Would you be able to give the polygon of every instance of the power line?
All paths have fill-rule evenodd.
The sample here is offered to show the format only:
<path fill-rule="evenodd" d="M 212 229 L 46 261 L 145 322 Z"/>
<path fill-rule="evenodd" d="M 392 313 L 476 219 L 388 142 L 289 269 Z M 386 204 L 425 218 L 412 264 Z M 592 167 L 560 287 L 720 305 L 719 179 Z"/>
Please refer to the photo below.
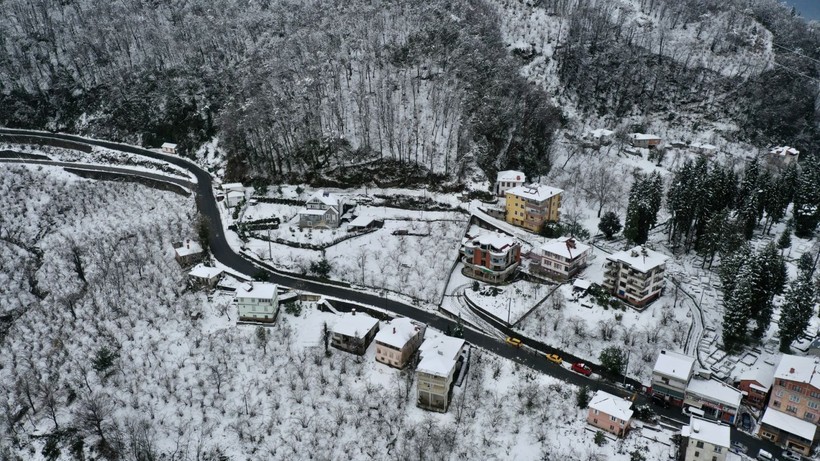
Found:
<path fill-rule="evenodd" d="M 807 55 L 801 53 L 797 51 L 778 44 L 773 41 L 772 40 L 772 45 L 797 55 L 798 56 L 812 61 L 818 64 L 820 64 L 820 60 L 811 57 Z"/>

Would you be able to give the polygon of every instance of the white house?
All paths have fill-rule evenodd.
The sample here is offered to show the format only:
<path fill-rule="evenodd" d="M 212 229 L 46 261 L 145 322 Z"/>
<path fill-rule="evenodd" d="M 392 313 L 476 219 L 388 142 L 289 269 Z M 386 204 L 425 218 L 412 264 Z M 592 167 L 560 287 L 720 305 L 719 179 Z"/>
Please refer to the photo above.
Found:
<path fill-rule="evenodd" d="M 466 351 L 466 343 L 464 339 L 441 335 L 433 338 L 425 339 L 420 348 L 421 359 L 416 368 L 417 382 L 417 406 L 424 409 L 442 412 L 446 412 L 449 404 L 450 391 L 456 371 L 462 358 Z"/>
<path fill-rule="evenodd" d="M 189 273 L 189 281 L 192 286 L 197 287 L 205 287 L 214 288 L 216 285 L 223 271 L 221 269 L 213 267 L 209 267 L 202 264 L 197 264 Z"/>
<path fill-rule="evenodd" d="M 168 142 L 166 142 L 161 145 L 161 150 L 163 153 L 172 154 L 176 154 L 177 144 L 172 143 Z"/>
<path fill-rule="evenodd" d="M 237 289 L 235 297 L 240 321 L 265 322 L 269 323 L 274 321 L 279 308 L 277 289 L 277 285 L 265 282 L 250 282 Z"/>
<path fill-rule="evenodd" d="M 787 165 L 797 161 L 799 157 L 800 152 L 795 148 L 787 146 L 778 146 L 773 148 L 769 152 L 769 157 L 770 161 L 783 165 Z"/>
<path fill-rule="evenodd" d="M 682 438 L 681 449 L 685 449 L 685 454 L 684 461 L 727 461 L 727 457 L 731 443 L 731 430 L 729 426 L 692 416 L 690 420 L 690 424 L 682 427 L 681 434 Z"/>
<path fill-rule="evenodd" d="M 615 253 L 607 257 L 607 261 L 604 266 L 604 287 L 614 295 L 638 308 L 642 308 L 655 299 L 659 297 L 664 285 L 665 263 L 669 257 L 659 253 L 638 245 L 630 250 Z"/>
<path fill-rule="evenodd" d="M 335 228 L 339 227 L 342 208 L 341 202 L 337 196 L 323 190 L 319 190 L 308 199 L 304 207 L 299 212 L 299 226 L 313 228 Z"/>
<path fill-rule="evenodd" d="M 615 133 L 614 131 L 601 128 L 598 128 L 584 133 L 584 139 L 592 144 L 597 146 L 610 144 L 614 139 Z"/>
<path fill-rule="evenodd" d="M 573 277 L 579 273 L 587 264 L 588 257 L 591 253 L 591 247 L 571 238 L 561 237 L 545 244 L 541 246 L 540 268 L 551 277 L 562 281 Z"/>
<path fill-rule="evenodd" d="M 653 148 L 659 145 L 661 141 L 660 137 L 654 135 L 641 133 L 632 133 L 628 135 L 628 138 L 633 147 L 644 148 Z"/>
<path fill-rule="evenodd" d="M 204 253 L 202 246 L 198 242 L 188 239 L 183 242 L 175 242 L 173 245 L 175 253 L 175 258 L 181 266 L 188 266 L 201 259 Z"/>
<path fill-rule="evenodd" d="M 505 170 L 497 173 L 497 179 L 495 185 L 495 194 L 498 196 L 504 196 L 505 192 L 509 189 L 523 185 L 526 180 L 526 176 L 523 172 L 514 170 Z"/>
<path fill-rule="evenodd" d="M 653 397 L 660 398 L 672 404 L 679 406 L 683 404 L 687 387 L 694 371 L 695 358 L 671 351 L 661 350 L 654 366 L 651 381 Z"/>

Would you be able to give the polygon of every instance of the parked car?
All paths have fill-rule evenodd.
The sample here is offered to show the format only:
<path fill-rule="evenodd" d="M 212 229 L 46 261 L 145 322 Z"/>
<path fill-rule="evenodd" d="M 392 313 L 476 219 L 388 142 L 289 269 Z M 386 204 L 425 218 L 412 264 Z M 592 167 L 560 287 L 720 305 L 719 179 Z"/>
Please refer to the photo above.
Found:
<path fill-rule="evenodd" d="M 517 338 L 507 336 L 505 340 L 506 343 L 511 345 L 515 347 L 521 347 L 521 340 Z"/>
<path fill-rule="evenodd" d="M 774 459 L 773 455 L 767 451 L 761 448 L 756 458 L 759 461 L 773 461 Z"/>
<path fill-rule="evenodd" d="M 741 454 L 746 453 L 747 449 L 747 447 L 741 443 L 737 441 L 732 441 L 730 451 L 731 451 L 737 454 Z"/>
<path fill-rule="evenodd" d="M 545 356 L 548 361 L 558 364 L 562 364 L 563 362 L 562 358 L 556 354 L 546 354 Z"/>
<path fill-rule="evenodd" d="M 785 460 L 790 461 L 802 461 L 802 456 L 790 450 L 784 450 L 782 454 L 782 458 Z"/>
<path fill-rule="evenodd" d="M 579 373 L 585 376 L 589 376 L 592 374 L 592 370 L 589 366 L 582 362 L 576 362 L 571 367 L 572 371 Z"/>

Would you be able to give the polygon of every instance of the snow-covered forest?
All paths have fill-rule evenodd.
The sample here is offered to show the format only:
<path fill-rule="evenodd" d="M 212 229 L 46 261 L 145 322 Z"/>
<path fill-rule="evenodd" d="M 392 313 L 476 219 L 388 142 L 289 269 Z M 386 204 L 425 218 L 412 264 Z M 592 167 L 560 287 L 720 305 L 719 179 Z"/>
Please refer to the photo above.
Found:
<path fill-rule="evenodd" d="M 299 178 L 319 182 L 325 169 L 389 160 L 462 179 L 474 164 L 488 173 L 511 166 L 541 175 L 552 167 L 553 133 L 561 123 L 581 115 L 620 123 L 624 117 L 636 117 L 634 124 L 652 118 L 696 128 L 704 118 L 724 125 L 728 137 L 764 144 L 789 141 L 806 151 L 819 147 L 815 120 L 817 44 L 815 29 L 772 0 L 712 2 L 660 0 L 505 2 L 289 2 L 239 2 L 232 0 L 184 3 L 12 0 L 0 4 L 2 30 L 0 61 L 0 124 L 65 130 L 157 146 L 165 140 L 177 141 L 189 153 L 216 136 L 228 158 L 229 174 L 236 178 Z"/>

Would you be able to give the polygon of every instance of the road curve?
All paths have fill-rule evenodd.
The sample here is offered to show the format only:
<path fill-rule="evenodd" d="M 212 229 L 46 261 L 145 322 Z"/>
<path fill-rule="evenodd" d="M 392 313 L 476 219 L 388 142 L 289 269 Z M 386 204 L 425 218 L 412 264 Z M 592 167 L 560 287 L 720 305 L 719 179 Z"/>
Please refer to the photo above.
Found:
<path fill-rule="evenodd" d="M 46 139 L 73 141 L 144 156 L 164 161 L 188 170 L 197 179 L 197 183 L 187 185 L 196 193 L 196 202 L 200 212 L 209 222 L 209 238 L 212 255 L 219 261 L 234 270 L 250 275 L 258 274 L 261 269 L 232 250 L 222 230 L 221 219 L 217 201 L 213 194 L 213 183 L 211 175 L 193 162 L 187 159 L 129 145 L 65 134 L 27 130 L 0 128 L 0 135 L 34 136 Z M 269 280 L 282 286 L 304 290 L 357 303 L 378 307 L 427 324 L 441 331 L 456 328 L 456 323 L 433 313 L 398 301 L 344 287 L 331 285 L 267 270 Z M 543 356 L 543 352 L 526 347 L 520 349 L 511 347 L 495 338 L 472 329 L 464 328 L 464 338 L 472 344 L 533 369 L 577 386 L 588 386 L 592 391 L 600 389 L 618 395 L 628 397 L 630 393 L 608 381 L 586 378 L 563 367 L 548 362 Z M 763 448 L 774 453 L 779 453 L 779 449 L 769 442 L 755 438 L 732 428 L 732 439 L 739 441 L 750 448 L 750 453 L 756 454 L 758 449 Z M 652 409 L 660 415 L 673 420 L 682 421 L 686 419 L 677 408 L 662 408 L 657 406 Z M 631 395 L 637 405 L 652 403 L 644 394 Z M 134 170 L 126 172 L 114 171 L 114 166 L 106 171 L 115 174 L 134 175 Z M 36 160 L 19 159 L 15 163 L 37 163 Z M 170 177 L 163 175 L 154 175 L 156 180 L 163 180 Z M 626 382 L 636 386 L 641 386 L 635 381 L 627 378 Z M 526 345 L 530 341 L 526 338 L 519 336 Z M 594 371 L 599 372 L 595 365 L 590 363 Z M 504 333 L 512 334 L 514 330 L 508 330 Z"/>

